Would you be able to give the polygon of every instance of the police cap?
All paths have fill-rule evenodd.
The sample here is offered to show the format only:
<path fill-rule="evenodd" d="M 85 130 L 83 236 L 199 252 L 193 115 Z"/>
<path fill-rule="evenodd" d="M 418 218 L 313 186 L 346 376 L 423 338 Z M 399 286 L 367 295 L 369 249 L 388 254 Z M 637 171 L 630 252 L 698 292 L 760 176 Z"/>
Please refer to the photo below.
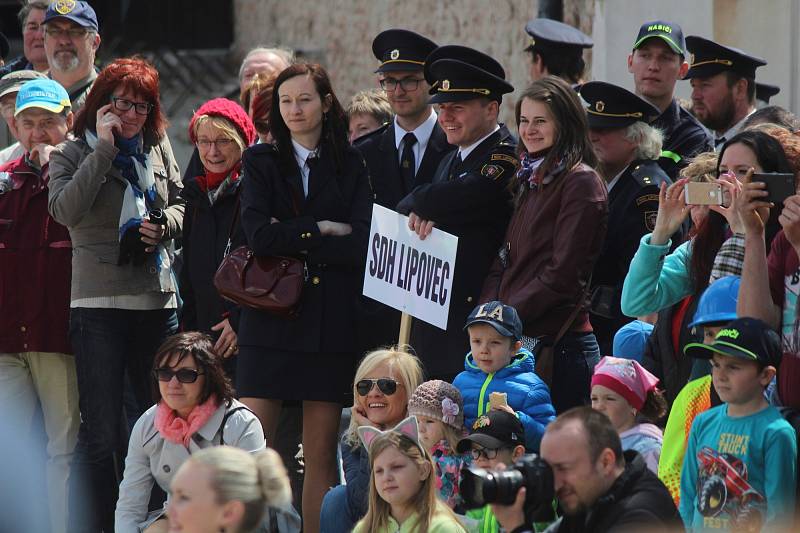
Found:
<path fill-rule="evenodd" d="M 755 95 L 756 99 L 769 104 L 770 98 L 776 95 L 780 92 L 780 87 L 774 85 L 758 82 L 756 82 L 755 87 Z"/>
<path fill-rule="evenodd" d="M 713 41 L 697 36 L 686 36 L 687 49 L 690 53 L 690 68 L 684 79 L 711 77 L 724 71 L 731 71 L 748 78 L 755 78 L 756 69 L 767 64 L 765 60 L 751 55 L 739 49 L 722 45 Z"/>
<path fill-rule="evenodd" d="M 482 52 L 465 46 L 457 45 L 445 45 L 437 48 L 430 53 L 425 60 L 424 76 L 431 86 L 435 80 L 431 74 L 430 69 L 430 65 L 441 59 L 455 59 L 478 67 L 500 78 L 505 79 L 506 75 L 505 70 L 499 62 L 490 56 Z"/>
<path fill-rule="evenodd" d="M 589 105 L 587 112 L 589 127 L 593 129 L 603 129 L 622 128 L 639 121 L 650 123 L 660 115 L 660 110 L 645 100 L 633 93 L 621 87 L 606 82 L 592 81 L 582 85 L 580 89 L 580 95 Z"/>
<path fill-rule="evenodd" d="M 372 46 L 373 54 L 381 63 L 376 72 L 407 71 L 415 71 L 422 70 L 426 57 L 438 46 L 433 41 L 412 31 L 401 29 L 388 29 L 377 35 L 373 41 Z"/>
<path fill-rule="evenodd" d="M 501 102 L 503 94 L 513 92 L 514 87 L 502 78 L 475 65 L 455 59 L 439 59 L 430 65 L 429 69 L 433 82 L 429 91 L 432 96 L 429 103 L 440 103 L 471 100 L 477 98 L 484 97 Z"/>
<path fill-rule="evenodd" d="M 527 23 L 525 29 L 531 39 L 525 51 L 530 51 L 537 47 L 548 47 L 564 49 L 573 49 L 579 52 L 583 49 L 593 47 L 593 42 L 591 38 L 579 30 L 567 24 L 554 20 L 543 18 L 538 18 L 532 20 Z"/>

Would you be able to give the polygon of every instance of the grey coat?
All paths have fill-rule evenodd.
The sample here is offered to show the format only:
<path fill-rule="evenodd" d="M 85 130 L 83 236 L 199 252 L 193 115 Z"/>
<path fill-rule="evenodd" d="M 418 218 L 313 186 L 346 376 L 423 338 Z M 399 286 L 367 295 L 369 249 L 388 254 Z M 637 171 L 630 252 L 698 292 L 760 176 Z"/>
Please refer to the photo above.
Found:
<path fill-rule="evenodd" d="M 120 486 L 115 516 L 115 529 L 117 533 L 138 533 L 163 512 L 148 515 L 148 504 L 154 481 L 169 495 L 170 481 L 180 466 L 189 458 L 192 453 L 204 448 L 224 444 L 241 448 L 249 452 L 254 452 L 265 449 L 265 440 L 262 427 L 257 417 L 240 403 L 234 399 L 230 406 L 221 405 L 210 419 L 194 436 L 188 447 L 166 441 L 154 426 L 157 405 L 152 406 L 139 419 L 133 428 L 129 443 L 129 448 L 125 463 L 124 477 Z M 222 423 L 226 413 L 230 413 L 223 428 Z"/>
<path fill-rule="evenodd" d="M 119 150 L 112 144 L 99 138 L 95 150 L 91 149 L 83 138 L 62 142 L 51 155 L 49 166 L 49 189 L 48 208 L 54 219 L 69 229 L 73 246 L 71 299 L 138 294 L 149 292 L 175 292 L 174 281 L 162 286 L 154 260 L 149 261 L 140 266 L 129 264 L 118 267 L 119 245 L 119 219 L 127 181 L 112 163 Z M 168 220 L 163 240 L 167 241 L 180 236 L 183 222 L 184 205 L 178 194 L 182 188 L 180 172 L 167 136 L 159 142 L 145 140 L 146 150 L 152 161 L 157 191 L 157 197 L 153 207 L 163 209 Z"/>

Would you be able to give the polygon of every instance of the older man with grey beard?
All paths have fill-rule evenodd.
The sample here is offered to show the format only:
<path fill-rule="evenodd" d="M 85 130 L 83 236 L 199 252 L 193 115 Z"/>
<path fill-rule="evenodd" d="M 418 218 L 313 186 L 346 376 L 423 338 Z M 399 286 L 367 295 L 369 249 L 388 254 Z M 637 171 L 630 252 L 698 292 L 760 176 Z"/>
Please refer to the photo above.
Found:
<path fill-rule="evenodd" d="M 45 27 L 44 40 L 45 51 L 50 70 L 50 77 L 61 84 L 68 92 L 72 106 L 73 112 L 77 112 L 82 106 L 97 75 L 94 65 L 96 52 L 101 42 L 96 14 L 93 8 L 85 1 L 75 1 L 71 2 L 54 2 L 49 5 L 43 23 Z"/>

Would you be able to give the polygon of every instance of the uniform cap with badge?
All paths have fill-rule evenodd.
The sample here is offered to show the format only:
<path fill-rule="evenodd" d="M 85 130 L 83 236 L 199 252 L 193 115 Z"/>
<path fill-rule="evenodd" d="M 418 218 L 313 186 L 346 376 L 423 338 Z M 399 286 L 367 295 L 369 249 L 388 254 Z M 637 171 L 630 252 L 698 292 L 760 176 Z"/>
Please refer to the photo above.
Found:
<path fill-rule="evenodd" d="M 780 87 L 775 85 L 760 82 L 756 82 L 755 87 L 755 95 L 756 99 L 765 103 L 769 104 L 770 98 L 780 93 Z"/>
<path fill-rule="evenodd" d="M 388 29 L 377 35 L 373 41 L 372 46 L 373 54 L 381 63 L 375 73 L 398 71 L 415 71 L 422 70 L 427 56 L 438 47 L 436 43 L 427 38 L 412 31 L 401 29 Z"/>
<path fill-rule="evenodd" d="M 429 103 L 441 103 L 463 101 L 484 97 L 500 102 L 503 94 L 511 93 L 515 88 L 505 80 L 505 71 L 497 61 L 482 52 L 466 47 L 449 46 L 443 51 L 437 48 L 426 59 L 424 71 L 426 79 L 431 86 L 429 93 L 433 95 Z"/>
<path fill-rule="evenodd" d="M 94 9 L 86 1 L 70 0 L 55 0 L 50 3 L 46 12 L 43 24 L 46 24 L 55 19 L 63 18 L 72 21 L 80 26 L 90 30 L 99 31 L 99 27 L 97 17 Z"/>
<path fill-rule="evenodd" d="M 582 85 L 578 94 L 589 104 L 586 110 L 590 129 L 613 129 L 626 127 L 638 121 L 644 122 L 648 124 L 657 118 L 660 114 L 660 110 L 639 96 L 621 87 L 606 82 L 592 81 Z"/>
<path fill-rule="evenodd" d="M 673 52 L 684 57 L 687 55 L 686 48 L 686 44 L 681 27 L 677 24 L 665 21 L 645 22 L 640 28 L 639 32 L 633 46 L 633 50 L 640 48 L 645 42 L 652 38 L 658 38 L 665 42 Z"/>
<path fill-rule="evenodd" d="M 690 68 L 684 79 L 699 78 L 706 78 L 714 76 L 722 72 L 731 71 L 747 78 L 756 78 L 756 68 L 767 65 L 765 60 L 733 47 L 729 47 L 699 36 L 686 36 L 687 49 L 690 53 Z"/>
<path fill-rule="evenodd" d="M 526 51 L 531 51 L 544 49 L 562 53 L 576 53 L 580 55 L 585 48 L 592 48 L 594 43 L 590 37 L 578 29 L 559 21 L 543 18 L 537 18 L 528 22 L 525 27 L 525 31 L 530 37 Z"/>

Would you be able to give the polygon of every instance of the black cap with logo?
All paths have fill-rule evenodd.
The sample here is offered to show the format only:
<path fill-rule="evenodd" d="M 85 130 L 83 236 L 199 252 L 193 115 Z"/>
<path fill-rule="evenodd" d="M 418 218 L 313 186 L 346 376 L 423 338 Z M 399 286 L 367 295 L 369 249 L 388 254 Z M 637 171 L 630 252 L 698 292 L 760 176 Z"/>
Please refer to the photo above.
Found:
<path fill-rule="evenodd" d="M 681 27 L 677 24 L 671 22 L 661 21 L 655 21 L 651 22 L 647 22 L 641 26 L 633 47 L 634 51 L 639 48 L 648 40 L 652 38 L 659 38 L 665 42 L 670 48 L 675 53 L 685 57 L 687 55 L 686 48 L 686 44 Z"/>
<path fill-rule="evenodd" d="M 756 69 L 767 64 L 765 60 L 747 53 L 739 49 L 723 45 L 699 36 L 686 36 L 687 49 L 690 53 L 690 68 L 684 79 L 711 77 L 725 71 L 731 71 L 748 78 L 756 78 Z"/>
<path fill-rule="evenodd" d="M 523 425 L 515 415 L 501 410 L 493 410 L 477 418 L 473 425 L 470 435 L 460 440 L 457 445 L 457 451 L 464 454 L 471 449 L 471 443 L 475 443 L 485 448 L 494 449 L 504 447 L 512 447 L 518 445 L 525 446 L 525 435 Z"/>
<path fill-rule="evenodd" d="M 690 343 L 685 346 L 684 351 L 687 356 L 703 359 L 710 359 L 715 353 L 727 356 L 740 358 L 758 362 L 770 366 L 778 367 L 782 354 L 782 348 L 779 335 L 761 320 L 746 317 L 734 320 L 718 332 L 713 343 L 709 345 L 698 343 Z"/>
<path fill-rule="evenodd" d="M 424 75 L 431 87 L 429 92 L 432 96 L 428 103 L 439 103 L 463 101 L 484 97 L 501 102 L 503 94 L 514 92 L 513 86 L 505 80 L 505 72 L 498 62 L 489 56 L 471 48 L 450 46 L 445 53 L 438 49 L 434 50 L 425 61 Z"/>
<path fill-rule="evenodd" d="M 372 44 L 373 55 L 382 62 L 376 72 L 405 71 L 415 71 L 422 70 L 427 56 L 437 48 L 437 44 L 425 37 L 409 30 L 401 29 L 388 29 L 377 35 Z"/>
<path fill-rule="evenodd" d="M 525 29 L 530 38 L 526 51 L 530 51 L 539 48 L 567 50 L 574 50 L 579 53 L 585 48 L 589 48 L 593 47 L 593 43 L 592 39 L 581 31 L 567 24 L 554 20 L 543 18 L 539 18 L 531 20 L 527 23 Z"/>

